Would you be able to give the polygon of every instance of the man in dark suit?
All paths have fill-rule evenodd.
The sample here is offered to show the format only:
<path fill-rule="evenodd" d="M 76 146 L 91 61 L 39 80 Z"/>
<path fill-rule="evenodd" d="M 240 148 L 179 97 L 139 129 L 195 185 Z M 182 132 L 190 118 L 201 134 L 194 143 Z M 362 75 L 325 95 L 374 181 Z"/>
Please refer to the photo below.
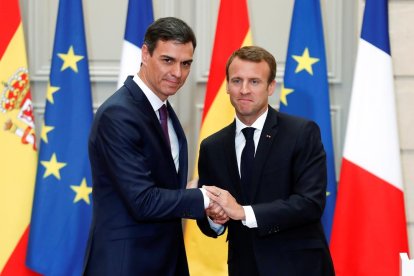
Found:
<path fill-rule="evenodd" d="M 93 177 L 93 219 L 85 258 L 84 275 L 189 275 L 183 238 L 181 218 L 195 219 L 204 217 L 210 199 L 199 189 L 185 189 L 187 180 L 187 143 L 184 132 L 176 115 L 167 100 L 171 96 L 183 85 L 190 71 L 196 40 L 193 32 L 189 26 L 180 19 L 169 17 L 156 20 L 147 30 L 142 48 L 142 62 L 138 75 L 128 77 L 122 87 L 103 103 L 96 113 L 89 139 L 89 154 Z"/>
<path fill-rule="evenodd" d="M 216 185 L 203 187 L 208 191 L 208 195 L 215 203 L 210 206 L 207 211 L 209 218 L 198 220 L 199 227 L 207 236 L 216 237 L 228 229 L 228 268 L 230 276 L 253 275 L 334 275 L 331 257 L 320 220 L 324 209 L 326 193 L 326 160 L 318 126 L 314 122 L 280 113 L 268 106 L 268 96 L 273 94 L 275 86 L 276 62 L 273 56 L 263 48 L 251 46 L 241 48 L 233 53 L 226 64 L 227 92 L 236 112 L 236 117 L 233 123 L 204 140 L 200 148 L 198 169 L 199 173 L 199 185 Z M 215 216 L 224 210 L 231 219 L 218 230 L 223 221 Z"/>

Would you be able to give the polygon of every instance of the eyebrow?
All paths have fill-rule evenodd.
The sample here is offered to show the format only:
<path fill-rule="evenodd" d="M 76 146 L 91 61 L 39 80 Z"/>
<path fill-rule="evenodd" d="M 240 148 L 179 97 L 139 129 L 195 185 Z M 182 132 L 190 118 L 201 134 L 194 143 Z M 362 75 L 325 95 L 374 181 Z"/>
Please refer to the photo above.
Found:
<path fill-rule="evenodd" d="M 166 55 L 160 55 L 161 58 L 165 58 L 170 59 L 174 61 L 177 61 L 177 59 L 173 57 Z M 187 60 L 181 61 L 181 63 L 185 63 L 189 62 L 192 63 L 193 61 L 193 59 L 191 59 Z"/>

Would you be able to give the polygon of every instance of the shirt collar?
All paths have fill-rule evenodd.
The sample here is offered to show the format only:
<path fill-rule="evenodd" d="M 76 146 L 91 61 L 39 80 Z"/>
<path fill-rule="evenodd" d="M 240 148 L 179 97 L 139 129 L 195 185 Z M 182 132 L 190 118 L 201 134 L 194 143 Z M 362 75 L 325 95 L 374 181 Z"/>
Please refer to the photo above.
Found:
<path fill-rule="evenodd" d="M 268 112 L 268 107 L 265 112 L 256 119 L 256 121 L 249 127 L 252 127 L 256 129 L 261 131 L 263 129 L 264 125 Z M 245 125 L 243 122 L 240 121 L 236 114 L 235 118 L 236 122 L 236 135 L 239 135 L 242 130 L 243 129 L 250 126 Z"/>
<path fill-rule="evenodd" d="M 166 101 L 162 101 L 147 85 L 143 82 L 137 74 L 135 74 L 133 78 L 133 79 L 136 83 L 141 89 L 149 101 L 154 111 L 158 111 L 160 107 L 164 104 L 167 106 L 167 99 Z"/>

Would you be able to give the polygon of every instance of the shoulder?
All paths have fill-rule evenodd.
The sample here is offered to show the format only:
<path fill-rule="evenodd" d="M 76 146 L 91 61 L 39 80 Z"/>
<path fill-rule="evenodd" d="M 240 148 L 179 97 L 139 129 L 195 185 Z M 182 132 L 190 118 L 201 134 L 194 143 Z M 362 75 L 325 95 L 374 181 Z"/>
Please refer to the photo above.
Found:
<path fill-rule="evenodd" d="M 129 109 L 130 101 L 128 96 L 127 89 L 123 86 L 102 103 L 102 105 L 97 109 L 95 117 L 97 118 L 106 117 L 112 118 L 114 119 L 118 117 L 129 113 L 130 107 Z"/>
<path fill-rule="evenodd" d="M 316 131 L 315 130 L 319 131 L 319 127 L 314 121 L 298 116 L 296 116 L 281 112 L 277 112 L 277 119 L 278 125 L 282 128 L 294 131 L 312 130 Z"/>
<path fill-rule="evenodd" d="M 145 115 L 146 105 L 150 105 L 144 94 L 138 86 L 133 80 L 128 78 L 123 86 L 122 86 L 112 94 L 109 98 L 105 100 L 101 106 L 97 109 L 96 116 L 109 115 L 117 117 L 124 115 L 131 115 L 135 117 L 140 117 L 142 116 L 137 116 L 137 112 L 140 112 L 141 109 Z"/>

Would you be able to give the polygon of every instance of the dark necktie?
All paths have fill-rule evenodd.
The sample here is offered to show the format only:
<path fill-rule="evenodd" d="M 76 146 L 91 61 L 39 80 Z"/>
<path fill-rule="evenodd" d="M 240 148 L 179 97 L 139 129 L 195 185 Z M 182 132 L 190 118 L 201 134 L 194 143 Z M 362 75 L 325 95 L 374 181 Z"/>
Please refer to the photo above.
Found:
<path fill-rule="evenodd" d="M 169 137 L 168 128 L 168 111 L 166 105 L 161 105 L 163 106 L 159 109 L 160 121 L 161 125 L 167 145 L 171 148 Z"/>
<path fill-rule="evenodd" d="M 242 151 L 240 169 L 241 173 L 241 183 L 243 191 L 244 197 L 248 201 L 250 197 L 251 185 L 253 172 L 253 167 L 255 150 L 254 139 L 253 139 L 255 128 L 247 127 L 242 130 L 246 140 L 245 146 Z"/>

